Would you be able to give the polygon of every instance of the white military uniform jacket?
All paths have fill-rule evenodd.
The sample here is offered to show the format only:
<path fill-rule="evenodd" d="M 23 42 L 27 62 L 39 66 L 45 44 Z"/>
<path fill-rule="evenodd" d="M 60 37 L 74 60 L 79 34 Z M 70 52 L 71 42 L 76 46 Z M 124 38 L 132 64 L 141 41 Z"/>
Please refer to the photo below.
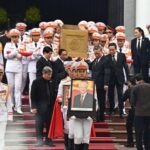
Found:
<path fill-rule="evenodd" d="M 35 43 L 33 40 L 33 42 L 26 45 L 26 47 L 27 51 L 32 52 L 32 55 L 28 57 L 29 62 L 28 67 L 28 72 L 32 73 L 36 73 L 36 65 L 37 61 L 40 57 L 41 56 L 41 52 L 42 44 L 39 42 Z M 37 43 L 37 48 L 36 46 Z"/>
<path fill-rule="evenodd" d="M 21 47 L 20 43 L 16 44 L 18 45 L 18 49 L 15 44 L 16 43 L 10 42 L 8 44 L 7 42 L 4 48 L 4 57 L 7 59 L 5 72 L 22 72 L 22 57 L 20 53 L 19 55 L 20 45 Z"/>
<path fill-rule="evenodd" d="M 63 99 L 63 86 L 66 85 L 71 85 L 71 79 L 68 75 L 65 79 L 61 80 L 61 81 L 59 85 L 57 97 L 60 101 Z M 69 131 L 69 121 L 67 119 L 67 114 L 68 106 L 64 105 L 64 107 L 62 104 L 62 110 L 61 108 L 62 111 L 64 123 L 64 131 L 67 135 Z M 70 96 L 70 93 L 69 94 Z"/>
<path fill-rule="evenodd" d="M 3 121 L 12 120 L 12 104 L 10 96 L 9 88 L 8 85 L 4 84 L 5 83 L 0 82 L 0 122 Z"/>

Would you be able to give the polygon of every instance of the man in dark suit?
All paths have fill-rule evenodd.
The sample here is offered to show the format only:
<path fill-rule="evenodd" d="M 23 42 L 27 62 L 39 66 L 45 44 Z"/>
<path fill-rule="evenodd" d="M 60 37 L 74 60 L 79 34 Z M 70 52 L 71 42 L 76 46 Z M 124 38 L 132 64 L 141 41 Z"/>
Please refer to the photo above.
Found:
<path fill-rule="evenodd" d="M 51 48 L 47 46 L 43 48 L 43 56 L 37 61 L 36 65 L 37 73 L 36 74 L 37 78 L 41 78 L 42 76 L 42 71 L 45 66 L 50 66 L 48 67 L 52 68 L 52 62 L 50 60 L 53 50 L 52 52 L 52 48 Z"/>
<path fill-rule="evenodd" d="M 125 54 L 117 52 L 117 47 L 115 43 L 110 43 L 109 46 L 109 52 L 110 54 L 106 56 L 107 61 L 110 68 L 109 75 L 109 82 L 108 97 L 110 105 L 110 114 L 112 114 L 113 113 L 115 104 L 114 103 L 114 90 L 116 85 L 116 87 L 118 96 L 119 110 L 120 114 L 120 118 L 123 118 L 123 102 L 122 98 L 123 94 L 123 86 L 125 83 L 125 79 L 124 72 L 125 74 L 128 82 L 129 76 L 129 72 L 128 67 L 126 63 L 126 59 Z"/>
<path fill-rule="evenodd" d="M 65 71 L 64 62 L 68 57 L 67 52 L 65 49 L 60 49 L 58 53 L 59 54 L 59 58 L 53 63 L 54 68 L 53 66 L 53 75 L 55 82 L 55 88 L 56 94 L 57 96 L 58 86 L 61 80 L 65 78 L 67 76 L 67 72 Z"/>
<path fill-rule="evenodd" d="M 93 96 L 91 94 L 87 93 L 84 95 L 80 94 L 75 96 L 74 100 L 74 104 L 73 108 L 92 108 L 93 106 Z M 82 101 L 83 99 L 83 103 Z"/>
<path fill-rule="evenodd" d="M 136 140 L 136 144 L 137 150 L 144 150 L 143 148 L 143 144 L 145 149 L 146 150 L 150 150 L 150 84 L 146 83 L 144 83 L 143 77 L 139 74 L 138 73 L 135 77 L 135 78 L 137 85 L 133 87 L 133 88 L 131 92 L 131 102 L 135 108 L 135 122 Z"/>
<path fill-rule="evenodd" d="M 108 89 L 109 75 L 109 66 L 106 60 L 104 55 L 103 57 L 103 51 L 101 47 L 100 46 L 96 46 L 95 48 L 94 46 L 94 53 L 96 58 L 95 59 L 90 65 L 90 70 L 92 70 L 92 79 L 94 79 L 96 86 L 98 102 L 100 110 L 100 113 L 98 117 L 97 121 L 104 121 L 105 104 L 105 99 L 106 91 L 104 91 Z"/>
<path fill-rule="evenodd" d="M 42 73 L 42 77 L 35 80 L 33 82 L 31 89 L 31 112 L 35 114 L 36 122 L 36 133 L 37 141 L 36 146 L 42 146 L 43 144 L 43 133 L 44 125 L 46 125 L 46 144 L 50 146 L 54 146 L 51 139 L 48 139 L 48 135 L 50 124 L 51 119 L 53 110 L 54 102 L 54 87 L 52 81 L 51 83 L 52 70 L 51 68 L 46 66 L 46 67 L 43 68 Z"/>
<path fill-rule="evenodd" d="M 148 83 L 148 71 L 149 67 L 150 53 L 150 43 L 149 39 L 144 37 L 144 32 L 140 27 L 136 27 L 134 30 L 134 33 L 136 38 L 134 38 L 131 42 L 131 48 L 133 63 L 134 69 L 134 73 L 136 74 L 141 72 L 146 83 L 147 81 Z"/>

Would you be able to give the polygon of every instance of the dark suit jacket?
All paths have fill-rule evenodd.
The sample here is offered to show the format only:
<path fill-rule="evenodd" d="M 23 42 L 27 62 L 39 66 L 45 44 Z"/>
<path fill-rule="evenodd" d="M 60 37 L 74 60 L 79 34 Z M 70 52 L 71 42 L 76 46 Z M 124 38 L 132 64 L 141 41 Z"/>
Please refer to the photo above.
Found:
<path fill-rule="evenodd" d="M 74 99 L 74 103 L 73 107 L 76 108 L 93 108 L 93 95 L 92 95 L 88 93 L 87 93 L 85 97 L 82 106 L 80 101 L 81 95 L 81 94 L 75 96 Z"/>
<path fill-rule="evenodd" d="M 54 90 L 53 83 L 50 81 L 44 80 L 43 78 L 39 78 L 39 79 L 34 80 L 31 88 L 31 106 L 32 108 L 36 108 L 37 109 L 39 113 L 45 112 L 48 109 L 46 109 L 48 105 L 49 105 L 53 106 L 54 104 Z"/>
<path fill-rule="evenodd" d="M 96 58 L 92 63 L 92 64 L 90 68 L 92 72 L 92 78 L 95 82 L 97 89 L 104 88 L 104 85 L 108 85 L 109 83 L 109 77 L 110 71 L 109 66 L 107 62 L 107 59 L 105 59 L 105 56 L 102 56 L 99 61 L 100 62 L 96 63 Z"/>
<path fill-rule="evenodd" d="M 136 65 L 140 63 L 143 64 L 148 64 L 148 62 L 150 59 L 150 42 L 148 38 L 142 38 L 141 48 L 140 53 L 138 53 L 137 48 L 137 38 L 134 38 L 131 42 L 131 48 L 133 63 L 134 64 Z"/>
<path fill-rule="evenodd" d="M 36 65 L 37 73 L 36 74 L 37 78 L 41 78 L 42 76 L 42 71 L 45 66 L 48 66 L 52 68 L 53 70 L 52 66 L 52 62 L 50 60 L 48 61 L 43 57 L 42 57 L 37 61 Z"/>
<path fill-rule="evenodd" d="M 150 116 L 150 84 L 146 83 L 143 83 L 139 84 L 133 87 L 132 91 L 131 92 L 131 102 L 135 107 L 135 115 L 138 116 Z"/>
<path fill-rule="evenodd" d="M 115 64 L 112 60 L 112 56 L 110 54 L 106 56 L 107 61 L 109 66 L 110 71 L 108 72 L 110 72 L 109 75 L 109 83 L 110 85 L 115 83 L 113 82 L 116 80 L 118 81 L 116 82 L 120 85 L 123 85 L 125 83 L 125 79 L 124 75 L 123 68 L 125 69 L 125 74 L 126 72 L 127 81 L 129 78 L 129 71 L 128 67 L 126 63 L 126 59 L 125 54 L 121 53 L 117 53 L 117 60 Z"/>
<path fill-rule="evenodd" d="M 60 59 L 59 58 L 54 62 L 53 63 L 53 76 L 55 81 L 56 89 L 57 90 L 58 90 L 58 86 L 61 80 L 63 79 L 68 75 L 66 71 L 65 70 L 64 65 Z"/>

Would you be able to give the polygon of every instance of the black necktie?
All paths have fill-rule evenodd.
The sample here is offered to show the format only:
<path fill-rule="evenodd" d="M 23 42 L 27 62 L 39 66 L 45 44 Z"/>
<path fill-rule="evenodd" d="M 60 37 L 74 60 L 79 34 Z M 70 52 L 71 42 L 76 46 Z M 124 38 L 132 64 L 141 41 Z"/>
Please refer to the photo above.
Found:
<path fill-rule="evenodd" d="M 23 41 L 23 36 L 21 34 L 21 41 Z"/>
<path fill-rule="evenodd" d="M 95 60 L 95 66 L 98 62 L 98 59 Z"/>
<path fill-rule="evenodd" d="M 121 54 L 122 51 L 122 48 L 119 49 Z"/>
<path fill-rule="evenodd" d="M 18 47 L 17 42 L 15 45 L 17 49 Z"/>
<path fill-rule="evenodd" d="M 35 41 L 35 47 L 37 47 L 37 43 Z"/>
<path fill-rule="evenodd" d="M 112 55 L 112 61 L 115 63 L 116 62 L 115 57 L 115 55 Z"/>
<path fill-rule="evenodd" d="M 141 49 L 140 43 L 140 39 L 138 39 L 137 52 L 140 53 Z"/>

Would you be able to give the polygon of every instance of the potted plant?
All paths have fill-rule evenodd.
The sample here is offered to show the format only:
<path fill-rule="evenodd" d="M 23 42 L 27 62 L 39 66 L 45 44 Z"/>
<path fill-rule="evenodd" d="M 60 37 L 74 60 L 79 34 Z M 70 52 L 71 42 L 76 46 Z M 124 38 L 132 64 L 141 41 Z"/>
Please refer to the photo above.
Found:
<path fill-rule="evenodd" d="M 8 15 L 6 10 L 4 8 L 0 7 L 0 30 L 2 30 L 6 28 L 8 23 L 8 19 L 9 21 L 8 16 Z"/>
<path fill-rule="evenodd" d="M 25 20 L 30 28 L 35 27 L 40 20 L 41 19 L 40 12 L 40 11 L 37 7 L 33 6 L 31 7 L 29 7 L 26 11 L 25 16 Z"/>

